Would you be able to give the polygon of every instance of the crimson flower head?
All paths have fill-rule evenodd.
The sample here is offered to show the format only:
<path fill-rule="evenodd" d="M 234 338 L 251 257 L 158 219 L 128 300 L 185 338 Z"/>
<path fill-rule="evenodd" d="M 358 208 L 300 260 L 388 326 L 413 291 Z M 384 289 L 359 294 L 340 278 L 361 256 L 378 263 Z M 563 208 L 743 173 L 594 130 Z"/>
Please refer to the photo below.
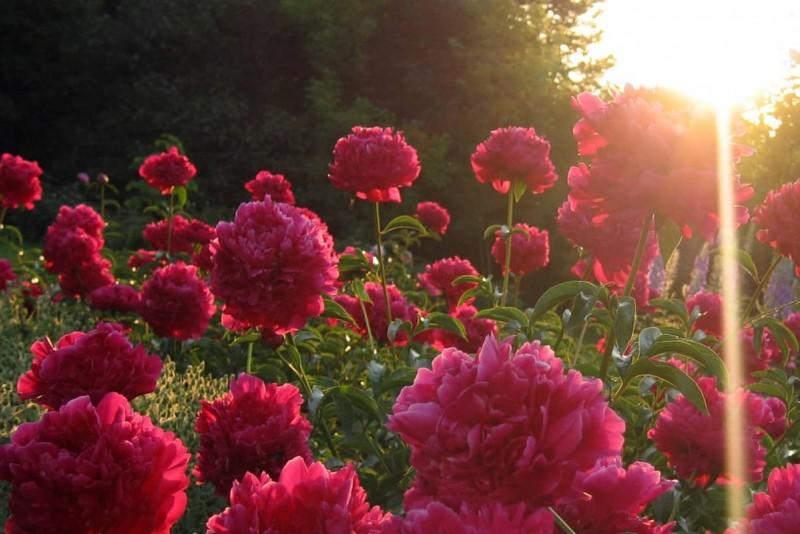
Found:
<path fill-rule="evenodd" d="M 0 291 L 5 291 L 7 288 L 9 283 L 17 279 L 17 275 L 14 273 L 11 262 L 5 259 L 0 259 Z"/>
<path fill-rule="evenodd" d="M 784 467 L 774 469 L 770 472 L 767 483 L 767 491 L 755 493 L 753 497 L 753 502 L 747 511 L 747 517 L 743 522 L 741 531 L 751 534 L 792 534 L 800 523 L 800 464 L 789 464 Z"/>
<path fill-rule="evenodd" d="M 157 251 L 153 250 L 140 249 L 129 256 L 127 263 L 128 267 L 135 269 L 137 268 L 141 268 L 149 264 L 156 262 L 157 258 Z"/>
<path fill-rule="evenodd" d="M 509 127 L 493 130 L 488 138 L 477 146 L 471 157 L 471 166 L 479 183 L 490 183 L 498 193 L 507 193 L 512 182 L 524 183 L 534 194 L 541 193 L 553 186 L 558 177 L 550 158 L 550 143 L 544 137 L 538 136 L 533 128 Z"/>
<path fill-rule="evenodd" d="M 161 359 L 156 355 L 148 354 L 142 345 L 132 345 L 120 325 L 112 323 L 99 323 L 96 328 L 87 332 L 76 331 L 65 335 L 53 346 L 49 339 L 37 341 L 31 347 L 33 358 L 31 369 L 21 376 L 17 384 L 17 391 L 21 399 L 34 401 L 50 409 L 57 409 L 74 398 L 88 394 L 92 402 L 97 403 L 109 392 L 116 392 L 131 400 L 137 397 L 154 391 L 162 368 Z"/>
<path fill-rule="evenodd" d="M 371 302 L 363 302 L 372 335 L 375 340 L 383 342 L 389 341 L 385 302 L 385 298 L 381 284 L 376 282 L 367 282 L 364 287 Z M 419 317 L 419 310 L 407 300 L 401 291 L 393 283 L 387 286 L 392 314 L 392 318 L 410 322 L 412 325 L 416 325 Z M 357 324 L 348 326 L 363 336 L 367 336 L 367 328 L 358 298 L 344 294 L 335 295 L 334 300 L 342 306 L 351 316 Z M 404 345 L 408 340 L 406 332 L 400 329 L 392 343 L 396 345 Z"/>
<path fill-rule="evenodd" d="M 4 153 L 0 158 L 0 204 L 4 208 L 15 208 L 23 207 L 29 210 L 33 209 L 34 203 L 40 200 L 42 195 L 42 189 L 40 178 L 43 172 L 37 162 L 28 161 L 19 156 Z"/>
<path fill-rule="evenodd" d="M 423 506 L 432 500 L 456 508 L 463 502 L 479 506 L 487 502 L 549 506 L 580 497 L 573 486 L 577 474 L 590 469 L 600 460 L 621 455 L 625 422 L 611 410 L 602 391 L 602 381 L 583 378 L 579 372 L 572 370 L 565 373 L 562 362 L 549 347 L 536 342 L 525 344 L 514 352 L 510 341 L 500 342 L 490 335 L 475 358 L 455 349 L 446 349 L 432 361 L 432 369 L 419 369 L 413 385 L 403 388 L 396 401 L 387 426 L 409 445 L 417 479 L 404 500 L 407 507 Z"/>
<path fill-rule="evenodd" d="M 424 331 L 415 337 L 415 341 L 430 343 L 435 348 L 441 351 L 446 348 L 453 347 L 465 352 L 474 353 L 478 351 L 488 335 L 497 335 L 497 326 L 493 319 L 475 317 L 478 311 L 473 305 L 463 304 L 449 314 L 460 320 L 464 327 L 467 335 L 466 340 L 451 331 L 437 328 Z"/>
<path fill-rule="evenodd" d="M 437 202 L 419 202 L 416 207 L 416 213 L 417 217 L 423 225 L 440 235 L 444 235 L 446 232 L 451 219 L 448 211 Z"/>
<path fill-rule="evenodd" d="M 516 275 L 521 276 L 538 270 L 546 266 L 549 262 L 549 235 L 547 231 L 523 223 L 519 223 L 513 226 L 516 232 L 511 235 L 511 248 L 510 271 Z M 495 239 L 491 251 L 495 261 L 505 269 L 506 240 L 499 229 L 495 234 Z"/>
<path fill-rule="evenodd" d="M 175 187 L 184 186 L 192 180 L 197 172 L 195 167 L 186 156 L 180 154 L 177 148 L 173 146 L 165 152 L 148 156 L 139 168 L 139 173 L 148 185 L 159 190 L 162 195 L 169 195 Z"/>
<path fill-rule="evenodd" d="M 303 458 L 297 457 L 286 463 L 278 479 L 272 479 L 266 472 L 258 476 L 247 472 L 241 481 L 234 482 L 230 495 L 230 506 L 207 521 L 207 534 L 269 533 L 274 534 L 317 533 L 342 533 L 365 534 L 380 532 L 380 526 L 391 518 L 377 507 L 370 507 L 366 499 L 366 493 L 361 486 L 354 467 L 350 464 L 335 472 L 331 472 L 321 463 L 306 464 Z"/>
<path fill-rule="evenodd" d="M 172 221 L 172 237 L 169 243 L 171 252 L 178 252 L 188 254 L 194 254 L 196 246 L 206 246 L 216 237 L 215 228 L 197 219 L 187 219 L 180 215 L 174 215 Z M 143 231 L 143 238 L 150 243 L 153 249 L 167 251 L 169 228 L 169 221 L 166 219 L 147 224 Z"/>
<path fill-rule="evenodd" d="M 204 334 L 215 311 L 214 298 L 203 280 L 197 276 L 197 267 L 185 265 L 182 261 L 157 269 L 142 287 L 141 296 L 140 314 L 158 336 L 180 339 L 197 339 Z"/>
<path fill-rule="evenodd" d="M 455 310 L 463 293 L 478 286 L 476 282 L 462 282 L 455 285 L 453 283 L 456 278 L 466 275 L 479 276 L 478 272 L 469 260 L 455 256 L 438 260 L 426 266 L 424 271 L 418 275 L 419 286 L 424 289 L 432 296 L 444 296 L 450 309 Z M 468 299 L 466 303 L 471 303 L 475 299 Z"/>
<path fill-rule="evenodd" d="M 223 311 L 247 327 L 261 327 L 280 335 L 293 332 L 303 327 L 309 318 L 317 316 L 323 312 L 323 294 L 333 294 L 338 276 L 338 259 L 327 226 L 312 212 L 286 204 L 274 202 L 266 196 L 263 202 L 242 203 L 237 210 L 233 222 L 220 222 L 217 227 L 217 239 L 211 243 L 212 262 L 211 285 L 214 294 L 224 302 Z"/>
<path fill-rule="evenodd" d="M 123 284 L 109 284 L 93 290 L 89 295 L 89 303 L 92 308 L 103 311 L 134 312 L 138 312 L 141 300 L 140 293 L 134 287 Z"/>
<path fill-rule="evenodd" d="M 245 183 L 244 187 L 251 195 L 253 201 L 263 201 L 265 196 L 269 196 L 273 202 L 280 202 L 295 205 L 295 197 L 292 191 L 291 183 L 281 174 L 273 174 L 265 170 L 258 172 L 253 179 Z"/>
<path fill-rule="evenodd" d="M 531 511 L 524 505 L 507 506 L 497 503 L 486 503 L 476 507 L 461 505 L 457 511 L 448 507 L 434 500 L 423 507 L 411 509 L 406 512 L 405 517 L 395 516 L 388 522 L 384 524 L 380 534 L 495 534 L 555 534 L 553 517 L 549 510 L 542 508 Z"/>
<path fill-rule="evenodd" d="M 410 186 L 419 177 L 420 165 L 416 150 L 407 143 L 402 133 L 389 128 L 356 126 L 352 128 L 352 133 L 338 140 L 333 151 L 334 160 L 329 167 L 328 177 L 332 184 L 339 189 L 351 192 L 361 199 L 376 202 L 401 202 L 400 188 Z"/>
<path fill-rule="evenodd" d="M 800 213 L 800 180 L 782 186 L 778 189 L 769 192 L 765 200 L 755 211 L 754 220 L 760 228 L 756 235 L 760 241 L 769 245 L 778 250 L 781 254 L 790 258 L 795 264 L 795 272 L 800 277 L 800 221 L 797 214 Z"/>
<path fill-rule="evenodd" d="M 696 307 L 700 314 L 693 324 L 693 329 L 699 329 L 715 337 L 720 337 L 722 332 L 722 303 L 720 294 L 701 290 L 686 299 L 686 309 L 691 315 Z"/>
<path fill-rule="evenodd" d="M 116 393 L 109 393 L 94 406 L 88 396 L 76 397 L 57 410 L 45 413 L 38 422 L 22 424 L 13 434 L 10 443 L 0 448 L 0 480 L 11 482 L 10 517 L 6 524 L 6 532 L 102 532 L 106 534 L 168 534 L 185 510 L 187 500 L 185 491 L 189 481 L 186 471 L 190 456 L 182 442 L 172 434 L 154 426 L 150 419 L 133 411 L 125 397 Z"/>
<path fill-rule="evenodd" d="M 313 457 L 308 444 L 312 424 L 299 412 L 304 399 L 293 384 L 276 385 L 272 383 L 266 384 L 259 378 L 242 373 L 237 379 L 231 382 L 230 391 L 214 401 L 203 401 L 195 426 L 201 440 L 194 473 L 199 482 L 212 482 L 218 495 L 228 495 L 234 480 L 239 480 L 248 472 L 265 472 L 276 480 L 287 461 L 299 456 L 307 463 L 313 462 Z"/>

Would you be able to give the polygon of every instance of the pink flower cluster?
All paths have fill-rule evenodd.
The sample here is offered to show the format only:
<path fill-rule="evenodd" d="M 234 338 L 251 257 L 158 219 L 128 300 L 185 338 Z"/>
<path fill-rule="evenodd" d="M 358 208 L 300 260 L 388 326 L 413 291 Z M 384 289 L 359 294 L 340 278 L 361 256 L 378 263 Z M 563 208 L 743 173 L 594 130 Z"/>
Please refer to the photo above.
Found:
<path fill-rule="evenodd" d="M 480 276 L 478 272 L 469 260 L 455 256 L 438 260 L 426 266 L 424 272 L 418 275 L 419 286 L 427 291 L 432 296 L 444 296 L 450 310 L 455 310 L 463 293 L 478 286 L 476 282 L 462 282 L 454 284 L 456 278 L 467 275 L 474 276 Z M 470 303 L 475 299 L 468 299 L 465 303 Z"/>
<path fill-rule="evenodd" d="M 0 205 L 4 208 L 15 208 L 23 207 L 29 210 L 33 209 L 35 203 L 41 199 L 42 189 L 40 178 L 43 172 L 37 162 L 28 161 L 19 156 L 15 156 L 5 152 L 0 158 Z"/>
<path fill-rule="evenodd" d="M 510 127 L 493 130 L 489 138 L 478 145 L 471 157 L 471 166 L 479 183 L 490 183 L 498 193 L 507 193 L 512 183 L 523 183 L 534 194 L 541 193 L 553 186 L 558 177 L 550 158 L 550 144 L 545 138 L 538 136 L 533 128 Z"/>
<path fill-rule="evenodd" d="M 451 220 L 449 212 L 438 203 L 428 201 L 418 203 L 416 207 L 416 215 L 422 224 L 434 232 L 443 236 L 446 232 Z"/>
<path fill-rule="evenodd" d="M 380 534 L 484 534 L 488 533 L 507 534 L 555 534 L 553 515 L 547 509 L 529 510 L 523 505 L 507 506 L 497 503 L 472 507 L 465 504 L 455 511 L 441 503 L 433 501 L 422 507 L 409 510 L 404 517 L 395 516 L 385 523 Z"/>
<path fill-rule="evenodd" d="M 755 211 L 754 220 L 761 229 L 757 232 L 757 238 L 762 242 L 768 244 L 792 260 L 795 264 L 796 275 L 800 276 L 800 220 L 797 215 L 800 210 L 800 180 L 795 182 L 783 185 L 779 189 L 769 192 L 765 200 Z"/>
<path fill-rule="evenodd" d="M 216 309 L 213 296 L 206 284 L 197 274 L 197 267 L 185 264 L 179 261 L 156 270 L 142 287 L 139 311 L 142 317 L 153 329 L 157 336 L 186 340 L 200 338 L 205 332 Z"/>
<path fill-rule="evenodd" d="M 357 297 L 341 294 L 335 296 L 334 300 L 344 308 L 355 321 L 357 325 L 347 325 L 363 336 L 367 335 L 367 320 L 374 339 L 381 342 L 389 342 L 385 300 L 382 285 L 376 282 L 367 282 L 364 286 L 370 301 L 363 303 L 366 314 L 366 318 Z M 419 311 L 413 304 L 409 303 L 401 291 L 395 285 L 391 284 L 387 286 L 393 320 L 398 319 L 416 325 L 419 317 Z M 406 331 L 399 330 L 392 344 L 403 345 L 409 340 Z"/>
<path fill-rule="evenodd" d="M 699 314 L 692 326 L 693 330 L 702 330 L 708 334 L 716 337 L 720 337 L 722 333 L 722 303 L 720 294 L 701 290 L 687 298 L 685 302 L 687 313 L 692 314 L 696 308 Z"/>
<path fill-rule="evenodd" d="M 180 154 L 177 148 L 173 146 L 165 152 L 148 156 L 139 168 L 139 173 L 148 185 L 160 191 L 162 195 L 171 194 L 175 187 L 184 186 L 193 179 L 197 171 L 195 167 L 186 156 Z"/>
<path fill-rule="evenodd" d="M 174 215 L 172 221 L 171 238 L 169 238 L 169 220 L 163 220 L 148 224 L 143 231 L 143 238 L 149 242 L 153 249 L 173 253 L 183 253 L 191 256 L 193 264 L 207 271 L 211 269 L 210 243 L 216 236 L 215 229 L 202 221 L 195 219 L 187 219 L 180 215 Z M 140 266 L 154 260 L 154 253 L 150 252 L 143 257 L 141 262 L 135 261 L 134 266 Z"/>
<path fill-rule="evenodd" d="M 742 526 L 742 532 L 749 534 L 792 534 L 800 523 L 800 464 L 790 464 L 782 468 L 776 468 L 771 471 L 767 483 L 767 491 L 756 493 L 753 498 L 753 504 L 749 507 L 746 520 Z"/>
<path fill-rule="evenodd" d="M 253 201 L 263 201 L 265 196 L 269 196 L 273 202 L 278 202 L 295 205 L 295 197 L 292 191 L 291 183 L 280 174 L 273 174 L 265 170 L 258 172 L 254 178 L 246 183 L 244 187 L 251 195 Z"/>
<path fill-rule="evenodd" d="M 549 263 L 549 235 L 547 231 L 522 223 L 518 223 L 512 228 L 515 232 L 511 236 L 510 272 L 520 276 L 540 270 Z M 506 239 L 499 230 L 495 234 L 495 240 L 492 247 L 491 252 L 497 264 L 501 266 L 505 275 Z"/>

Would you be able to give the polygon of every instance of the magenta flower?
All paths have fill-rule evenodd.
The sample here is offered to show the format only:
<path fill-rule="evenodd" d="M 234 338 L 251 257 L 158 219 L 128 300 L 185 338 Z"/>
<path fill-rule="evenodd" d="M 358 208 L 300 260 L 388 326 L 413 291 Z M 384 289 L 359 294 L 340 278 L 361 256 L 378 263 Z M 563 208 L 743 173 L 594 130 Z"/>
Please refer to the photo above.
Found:
<path fill-rule="evenodd" d="M 785 184 L 776 190 L 769 192 L 765 200 L 756 210 L 754 216 L 754 221 L 760 228 L 756 235 L 761 242 L 768 244 L 779 251 L 783 255 L 789 257 L 795 264 L 795 272 L 800 277 L 800 222 L 797 215 L 800 210 L 800 180 L 792 183 Z"/>
<path fill-rule="evenodd" d="M 418 203 L 416 207 L 416 215 L 422 224 L 434 232 L 443 236 L 446 232 L 451 219 L 449 212 L 443 207 L 437 203 L 428 201 Z"/>
<path fill-rule="evenodd" d="M 98 288 L 92 291 L 89 295 L 89 303 L 92 308 L 105 311 L 131 312 L 138 313 L 141 301 L 141 297 L 139 291 L 129 285 L 119 284 L 110 284 Z"/>
<path fill-rule="evenodd" d="M 454 280 L 460 276 L 468 275 L 479 276 L 478 272 L 469 260 L 456 256 L 438 260 L 426 266 L 424 272 L 418 275 L 419 286 L 427 291 L 432 296 L 444 296 L 450 310 L 455 310 L 463 293 L 478 286 L 476 282 L 463 282 L 453 285 Z M 466 304 L 471 303 L 475 298 L 466 300 Z"/>
<path fill-rule="evenodd" d="M 520 276 L 540 270 L 549 263 L 549 235 L 547 231 L 522 223 L 517 223 L 513 229 L 523 233 L 514 233 L 511 237 L 511 246 L 510 271 L 516 275 Z M 499 230 L 495 234 L 495 239 L 491 251 L 492 255 L 497 263 L 505 270 L 506 239 Z"/>
<path fill-rule="evenodd" d="M 173 146 L 165 152 L 148 156 L 139 168 L 139 173 L 148 185 L 159 190 L 162 195 L 169 195 L 175 187 L 187 185 L 195 176 L 197 171 L 195 167 L 186 156 L 179 154 L 177 147 Z"/>
<path fill-rule="evenodd" d="M 747 517 L 742 526 L 742 531 L 751 534 L 793 534 L 800 523 L 800 464 L 789 464 L 782 468 L 776 468 L 771 471 L 767 483 L 767 492 L 757 492 L 753 498 L 753 504 L 748 508 Z"/>
<path fill-rule="evenodd" d="M 29 210 L 33 209 L 35 203 L 41 199 L 42 189 L 40 178 L 43 172 L 37 162 L 28 161 L 19 156 L 4 153 L 0 158 L 0 204 L 4 208 L 10 208 L 15 209 L 21 207 Z"/>
<path fill-rule="evenodd" d="M 530 512 L 524 505 L 507 506 L 497 503 L 487 503 L 477 507 L 462 505 L 457 512 L 439 502 L 434 501 L 421 508 L 415 508 L 407 511 L 405 517 L 395 516 L 384 524 L 380 534 L 482 534 L 490 533 L 505 534 L 555 534 L 553 515 L 543 507 Z"/>
<path fill-rule="evenodd" d="M 716 337 L 720 337 L 722 332 L 722 303 L 720 294 L 701 290 L 686 299 L 686 310 L 691 315 L 696 307 L 699 312 L 699 316 L 692 326 L 694 330 L 700 329 L 708 334 Z"/>
<path fill-rule="evenodd" d="M 363 302 L 373 338 L 382 342 L 388 341 L 388 326 L 385 309 L 385 298 L 381 284 L 376 282 L 367 282 L 364 289 L 372 302 Z M 407 300 L 400 290 L 395 285 L 391 284 L 387 286 L 393 319 L 397 319 L 410 322 L 412 325 L 416 325 L 419 317 L 419 310 Z M 363 336 L 367 335 L 366 321 L 357 297 L 344 294 L 335 295 L 334 300 L 342 306 L 355 320 L 356 325 L 347 325 Z M 406 331 L 399 330 L 393 344 L 396 345 L 404 345 L 408 340 Z"/>
<path fill-rule="evenodd" d="M 207 330 L 209 322 L 215 311 L 214 298 L 203 280 L 197 276 L 197 267 L 178 262 L 173 264 L 157 269 L 142 287 L 141 296 L 140 314 L 158 336 L 185 340 L 200 338 Z"/>
<path fill-rule="evenodd" d="M 258 172 L 253 179 L 245 183 L 244 187 L 251 195 L 253 201 L 263 201 L 265 196 L 269 196 L 273 202 L 280 202 L 295 205 L 295 197 L 292 191 L 291 184 L 282 174 L 273 174 L 265 170 Z"/>

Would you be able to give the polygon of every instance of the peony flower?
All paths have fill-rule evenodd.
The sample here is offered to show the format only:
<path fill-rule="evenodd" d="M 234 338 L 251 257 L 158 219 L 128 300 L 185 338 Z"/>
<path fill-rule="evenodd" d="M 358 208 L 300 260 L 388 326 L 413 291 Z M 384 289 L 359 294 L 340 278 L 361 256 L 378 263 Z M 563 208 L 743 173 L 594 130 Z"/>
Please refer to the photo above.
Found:
<path fill-rule="evenodd" d="M 724 462 L 725 435 L 724 426 L 726 395 L 717 389 L 715 379 L 711 377 L 701 377 L 696 380 L 704 395 L 708 408 L 707 414 L 700 411 L 681 394 L 660 412 L 654 427 L 647 433 L 655 446 L 667 459 L 669 464 L 681 479 L 694 481 L 702 487 L 725 479 Z M 760 481 L 765 463 L 766 451 L 761 442 L 764 432 L 763 428 L 774 424 L 776 414 L 763 398 L 745 390 L 737 398 L 748 419 L 745 431 L 745 445 L 748 461 L 748 480 L 755 482 Z"/>
<path fill-rule="evenodd" d="M 406 142 L 402 133 L 389 128 L 356 126 L 352 128 L 352 133 L 338 140 L 333 151 L 333 162 L 329 167 L 328 178 L 336 188 L 354 193 L 360 199 L 376 202 L 401 202 L 400 188 L 410 186 L 419 177 L 420 167 L 416 150 Z"/>
<path fill-rule="evenodd" d="M 450 309 L 454 311 L 462 294 L 478 286 L 476 282 L 464 282 L 453 286 L 453 281 L 460 276 L 466 275 L 479 276 L 478 272 L 469 260 L 455 256 L 438 260 L 426 266 L 424 272 L 418 275 L 419 286 L 424 289 L 432 296 L 444 296 Z M 470 303 L 475 299 L 468 299 L 465 303 Z"/>
<path fill-rule="evenodd" d="M 0 204 L 4 208 L 10 208 L 15 209 L 21 207 L 30 210 L 34 208 L 34 203 L 40 200 L 42 195 L 42 189 L 40 178 L 43 172 L 37 162 L 28 161 L 19 156 L 15 156 L 5 152 L 0 158 Z"/>
<path fill-rule="evenodd" d="M 127 263 L 128 267 L 135 269 L 136 268 L 140 268 L 157 261 L 157 251 L 151 250 L 139 249 L 133 254 L 129 256 Z"/>
<path fill-rule="evenodd" d="M 278 478 L 284 466 L 291 458 L 300 457 L 307 463 L 314 461 L 308 443 L 312 424 L 299 412 L 304 399 L 293 384 L 266 384 L 255 376 L 243 374 L 231 382 L 230 391 L 214 401 L 202 401 L 195 427 L 200 439 L 200 444 L 194 476 L 201 482 L 212 482 L 218 495 L 227 496 L 235 479 L 239 480 L 248 472 L 265 472 L 274 479 Z"/>
<path fill-rule="evenodd" d="M 550 158 L 550 144 L 544 137 L 538 136 L 533 128 L 510 127 L 493 130 L 488 138 L 477 146 L 471 157 L 471 166 L 479 183 L 491 183 L 493 188 L 500 193 L 508 193 L 511 183 L 523 183 L 535 194 L 541 193 L 553 186 L 558 177 Z"/>
<path fill-rule="evenodd" d="M 488 335 L 497 335 L 497 327 L 495 321 L 487 318 L 475 318 L 478 311 L 473 305 L 463 304 L 450 314 L 460 320 L 464 327 L 467 335 L 467 340 L 452 332 L 439 328 L 427 330 L 416 336 L 415 341 L 428 343 L 440 351 L 448 347 L 454 347 L 465 352 L 474 353 L 478 351 Z"/>
<path fill-rule="evenodd" d="M 755 333 L 753 327 L 746 327 L 740 333 L 740 339 L 745 365 L 745 370 L 748 377 L 753 381 L 752 373 L 765 370 L 771 366 L 781 364 L 783 360 L 783 355 L 779 346 L 769 331 L 765 329 L 761 331 L 760 349 L 756 352 Z M 723 352 L 722 356 L 727 357 Z"/>
<path fill-rule="evenodd" d="M 96 328 L 87 332 L 76 331 L 65 335 L 53 346 L 49 339 L 37 341 L 30 347 L 33 358 L 31 369 L 21 376 L 17 384 L 17 391 L 21 399 L 34 401 L 50 409 L 57 409 L 72 399 L 81 396 L 88 395 L 93 403 L 98 403 L 108 392 L 116 392 L 130 400 L 154 391 L 162 368 L 161 359 L 156 355 L 148 354 L 142 345 L 133 346 L 125 334 L 122 326 L 114 323 L 99 323 Z"/>
<path fill-rule="evenodd" d="M 187 501 L 185 491 L 188 484 L 186 470 L 190 456 L 183 444 L 172 434 L 154 426 L 149 418 L 134 412 L 125 397 L 110 392 L 94 407 L 87 395 L 73 399 L 56 411 L 44 414 L 38 422 L 21 424 L 11 437 L 11 443 L 0 448 L 0 479 L 11 482 L 9 505 L 11 516 L 6 525 L 6 532 L 61 532 L 119 534 L 167 534 L 183 513 Z"/>
<path fill-rule="evenodd" d="M 278 202 L 295 205 L 295 197 L 292 191 L 291 184 L 282 174 L 273 174 L 265 170 L 257 172 L 255 178 L 244 184 L 244 187 L 251 195 L 253 201 L 263 201 L 265 196 L 269 196 L 273 202 Z"/>
<path fill-rule="evenodd" d="M 627 469 L 622 466 L 619 458 L 608 461 L 602 461 L 590 471 L 578 475 L 575 485 L 576 489 L 584 493 L 587 497 L 558 507 L 558 512 L 575 531 L 584 534 L 616 534 L 624 532 L 638 534 L 668 534 L 672 531 L 673 524 L 659 525 L 653 520 L 639 516 L 651 501 L 673 488 L 676 482 L 662 479 L 661 473 L 647 462 L 634 462 Z"/>
<path fill-rule="evenodd" d="M 105 222 L 97 212 L 89 206 L 81 204 L 75 207 L 61 206 L 53 223 L 48 227 L 43 248 L 43 252 L 46 259 L 46 267 L 52 272 L 60 274 L 74 269 L 75 265 L 94 261 L 104 246 L 104 239 L 103 235 Z"/>
<path fill-rule="evenodd" d="M 722 303 L 720 294 L 706 291 L 699 291 L 685 300 L 687 312 L 691 315 L 696 307 L 699 311 L 699 315 L 692 325 L 693 330 L 702 330 L 708 334 L 716 337 L 720 337 L 722 333 Z"/>
<path fill-rule="evenodd" d="M 411 464 L 416 470 L 416 483 L 406 495 L 406 507 L 424 506 L 433 499 L 457 508 L 462 502 L 477 505 L 492 501 L 509 505 L 523 503 L 532 507 L 548 506 L 579 498 L 572 485 L 577 474 L 590 469 L 600 460 L 621 455 L 625 422 L 609 408 L 602 391 L 602 382 L 596 379 L 585 379 L 575 370 L 564 372 L 563 365 L 550 348 L 537 342 L 527 343 L 514 352 L 510 341 L 500 342 L 490 335 L 475 358 L 455 349 L 446 349 L 433 360 L 432 369 L 419 369 L 414 383 L 400 391 L 387 427 L 397 433 L 411 447 Z"/>
<path fill-rule="evenodd" d="M 14 281 L 17 279 L 17 275 L 14 273 L 13 268 L 11 262 L 5 259 L 0 259 L 0 291 L 5 291 L 7 288 L 9 283 Z"/>
<path fill-rule="evenodd" d="M 336 472 L 331 472 L 321 463 L 306 464 L 303 458 L 296 457 L 286 464 L 278 479 L 273 481 L 266 472 L 258 476 L 247 472 L 241 481 L 234 482 L 230 495 L 230 506 L 207 521 L 207 534 L 262 533 L 278 534 L 289 533 L 342 533 L 365 534 L 379 532 L 380 525 L 391 518 L 377 507 L 370 508 L 353 466 L 348 465 Z"/>
<path fill-rule="evenodd" d="M 435 500 L 424 507 L 408 510 L 405 517 L 395 516 L 384 524 L 380 534 L 526 534 L 555 534 L 552 514 L 546 509 L 541 508 L 531 512 L 523 505 L 507 506 L 497 503 L 486 503 L 477 508 L 462 505 L 458 512 Z"/>
<path fill-rule="evenodd" d="M 747 511 L 747 518 L 742 522 L 741 531 L 750 534 L 794 534 L 800 521 L 800 464 L 789 464 L 782 468 L 776 468 L 771 471 L 767 483 L 767 491 L 755 493 L 753 497 L 753 502 Z"/>
<path fill-rule="evenodd" d="M 89 303 L 92 308 L 99 310 L 105 310 L 123 312 L 138 312 L 140 304 L 140 293 L 134 288 L 128 285 L 120 284 L 111 284 L 94 289 L 89 295 Z"/>
<path fill-rule="evenodd" d="M 70 269 L 59 275 L 59 284 L 63 293 L 67 295 L 78 296 L 86 295 L 101 287 L 107 286 L 114 283 L 115 279 L 110 269 L 112 265 L 110 261 L 99 256 L 98 254 L 81 263 L 77 263 Z"/>
<path fill-rule="evenodd" d="M 378 341 L 383 342 L 388 341 L 388 325 L 386 315 L 385 299 L 382 284 L 375 282 L 367 282 L 364 289 L 372 302 L 363 302 L 373 338 Z M 408 302 L 400 290 L 392 284 L 387 285 L 393 320 L 409 321 L 412 325 L 416 325 L 419 315 L 419 310 L 412 304 Z M 347 325 L 363 336 L 367 336 L 367 329 L 360 303 L 357 297 L 343 294 L 335 295 L 334 300 L 342 306 L 355 320 L 356 325 Z M 407 334 L 404 330 L 399 330 L 392 344 L 403 345 L 408 341 Z"/>
<path fill-rule="evenodd" d="M 266 198 L 263 202 L 244 203 L 238 208 L 233 222 L 220 222 L 217 227 L 217 238 L 211 245 L 213 264 L 211 272 L 211 285 L 215 295 L 225 302 L 223 311 L 249 327 L 259 326 L 278 334 L 289 333 L 303 327 L 309 318 L 319 315 L 324 310 L 322 294 L 333 294 L 338 273 L 337 258 L 327 226 L 310 212 Z"/>
<path fill-rule="evenodd" d="M 186 156 L 180 154 L 174 145 L 165 152 L 148 156 L 139 168 L 139 174 L 149 186 L 159 190 L 162 195 L 171 194 L 174 188 L 188 184 L 196 175 L 196 169 Z"/>
<path fill-rule="evenodd" d="M 141 296 L 140 314 L 158 336 L 175 338 L 184 340 L 200 338 L 205 332 L 211 318 L 215 312 L 214 298 L 203 280 L 197 276 L 197 267 L 185 265 L 182 261 L 157 269 L 142 287 Z"/>
<path fill-rule="evenodd" d="M 538 270 L 546 266 L 549 262 L 549 236 L 548 232 L 526 224 L 520 223 L 514 225 L 514 230 L 523 233 L 512 233 L 511 241 L 510 271 L 516 275 L 521 276 Z M 495 234 L 495 239 L 491 252 L 495 260 L 502 268 L 505 275 L 506 240 L 499 229 Z"/>
<path fill-rule="evenodd" d="M 758 240 L 771 246 L 792 260 L 795 264 L 795 273 L 800 277 L 800 221 L 797 216 L 800 211 L 800 180 L 791 183 L 785 184 L 778 189 L 769 192 L 764 201 L 755 211 L 754 221 L 760 228 L 756 235 Z"/>
<path fill-rule="evenodd" d="M 172 222 L 172 235 L 170 245 L 170 252 L 192 254 L 195 250 L 196 245 L 202 246 L 208 244 L 217 236 L 214 228 L 199 220 L 185 218 L 180 215 L 174 215 Z M 150 243 L 153 249 L 166 251 L 168 242 L 169 221 L 166 219 L 146 225 L 143 231 L 143 238 Z"/>
<path fill-rule="evenodd" d="M 448 211 L 436 202 L 419 202 L 416 207 L 416 215 L 422 224 L 436 233 L 443 236 L 446 232 L 451 219 Z"/>

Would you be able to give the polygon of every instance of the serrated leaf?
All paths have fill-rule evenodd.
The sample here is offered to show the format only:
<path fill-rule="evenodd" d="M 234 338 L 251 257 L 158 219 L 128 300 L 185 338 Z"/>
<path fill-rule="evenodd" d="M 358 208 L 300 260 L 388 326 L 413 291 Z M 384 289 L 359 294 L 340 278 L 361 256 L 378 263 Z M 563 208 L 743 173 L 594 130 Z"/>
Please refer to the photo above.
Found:
<path fill-rule="evenodd" d="M 537 301 L 530 315 L 530 321 L 533 322 L 542 316 L 548 311 L 582 292 L 593 295 L 598 295 L 600 290 L 600 286 L 584 281 L 570 281 L 556 285 L 545 291 Z"/>
<path fill-rule="evenodd" d="M 510 322 L 515 321 L 520 324 L 520 327 L 527 328 L 529 324 L 529 320 L 526 314 L 517 308 L 513 307 L 495 307 L 479 311 L 475 316 L 477 318 L 487 318 L 507 323 Z"/>
<path fill-rule="evenodd" d="M 668 383 L 679 391 L 699 410 L 704 413 L 708 413 L 707 403 L 701 390 L 696 382 L 691 377 L 681 370 L 669 364 L 656 362 L 648 358 L 642 357 L 629 367 L 625 377 L 626 383 L 638 376 L 652 376 L 660 379 Z"/>
<path fill-rule="evenodd" d="M 414 230 L 423 235 L 427 235 L 427 230 L 423 224 L 416 218 L 408 215 L 401 215 L 394 218 L 383 227 L 381 234 L 384 235 L 400 229 Z"/>
<path fill-rule="evenodd" d="M 614 316 L 614 323 L 613 327 L 615 336 L 615 344 L 617 349 L 621 354 L 625 354 L 629 343 L 633 335 L 636 322 L 636 302 L 633 297 L 619 297 Z"/>
<path fill-rule="evenodd" d="M 660 253 L 663 259 L 664 265 L 667 265 L 674 252 L 682 241 L 682 233 L 680 228 L 672 221 L 668 219 L 664 219 L 658 231 L 658 241 Z"/>
<path fill-rule="evenodd" d="M 727 372 L 723 361 L 717 353 L 708 347 L 696 341 L 687 339 L 675 338 L 670 335 L 663 335 L 652 344 L 649 351 L 642 352 L 642 357 L 649 357 L 664 354 L 678 354 L 686 356 L 699 363 L 710 373 L 716 377 L 721 387 L 727 382 Z"/>

